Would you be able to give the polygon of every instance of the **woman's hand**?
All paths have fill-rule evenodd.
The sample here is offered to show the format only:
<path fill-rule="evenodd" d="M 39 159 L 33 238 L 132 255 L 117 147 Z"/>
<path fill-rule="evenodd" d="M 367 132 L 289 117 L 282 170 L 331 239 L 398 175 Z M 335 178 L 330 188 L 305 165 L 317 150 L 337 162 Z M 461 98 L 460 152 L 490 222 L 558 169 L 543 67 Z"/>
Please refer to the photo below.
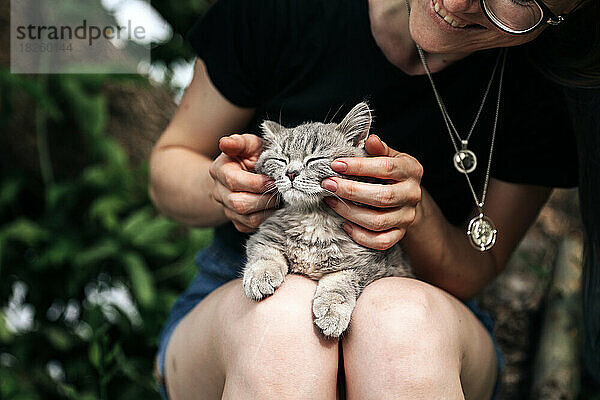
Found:
<path fill-rule="evenodd" d="M 236 134 L 222 138 L 219 142 L 219 147 L 222 152 L 211 165 L 209 170 L 211 177 L 215 180 L 215 185 L 211 195 L 219 203 L 223 206 L 226 217 L 232 221 L 237 230 L 244 232 L 250 232 L 256 229 L 273 211 L 277 204 L 275 197 L 266 192 L 273 188 L 273 181 L 266 176 L 252 172 L 256 162 L 262 150 L 262 139 L 252 134 Z"/>
<path fill-rule="evenodd" d="M 419 162 L 410 156 L 391 149 L 376 136 L 372 134 L 365 143 L 365 149 L 372 157 L 354 157 L 337 159 L 332 164 L 332 169 L 343 174 L 377 178 L 388 182 L 380 184 L 359 182 L 338 177 L 327 178 L 322 183 L 322 187 L 333 192 L 338 196 L 349 201 L 343 203 L 332 197 L 326 199 L 327 203 L 339 214 L 348 220 L 343 226 L 344 230 L 358 243 L 366 247 L 381 250 L 390 248 L 403 238 L 407 230 L 415 221 L 418 215 L 417 208 L 421 200 L 421 180 L 423 169 Z M 375 209 L 355 205 L 351 201 L 375 207 Z"/>

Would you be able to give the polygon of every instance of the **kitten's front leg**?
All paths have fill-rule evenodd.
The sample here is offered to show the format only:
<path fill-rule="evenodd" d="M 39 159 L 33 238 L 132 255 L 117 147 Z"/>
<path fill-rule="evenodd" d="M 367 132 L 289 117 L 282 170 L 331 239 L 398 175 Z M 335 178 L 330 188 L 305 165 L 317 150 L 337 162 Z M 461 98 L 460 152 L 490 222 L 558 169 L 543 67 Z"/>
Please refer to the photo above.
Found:
<path fill-rule="evenodd" d="M 354 270 L 344 270 L 326 275 L 319 280 L 316 292 L 313 301 L 313 306 L 314 322 L 321 330 L 325 336 L 337 338 L 347 329 L 353 311 L 360 292 L 359 278 L 357 274 Z"/>
<path fill-rule="evenodd" d="M 265 297 L 274 293 L 275 289 L 279 287 L 283 281 L 289 269 L 287 261 L 282 252 L 273 245 L 267 241 L 255 238 L 256 234 L 248 240 L 247 249 L 247 262 L 243 272 L 242 285 L 244 292 L 248 298 L 258 301 Z"/>

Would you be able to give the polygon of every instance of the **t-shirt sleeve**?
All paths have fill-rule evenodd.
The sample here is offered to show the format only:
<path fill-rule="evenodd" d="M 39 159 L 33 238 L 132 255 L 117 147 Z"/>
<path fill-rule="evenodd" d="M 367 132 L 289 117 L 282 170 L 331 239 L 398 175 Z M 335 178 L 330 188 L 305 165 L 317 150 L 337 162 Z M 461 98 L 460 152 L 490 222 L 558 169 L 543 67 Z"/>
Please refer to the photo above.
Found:
<path fill-rule="evenodd" d="M 573 187 L 578 185 L 578 164 L 576 142 L 564 95 L 561 88 L 544 78 L 533 67 L 524 67 L 526 60 L 515 58 L 511 60 L 510 55 L 507 64 L 513 61 L 512 72 L 505 77 L 514 80 L 513 84 L 507 85 L 503 101 L 503 127 L 499 126 L 493 165 L 492 176 L 503 181 L 553 187 Z M 522 68 L 515 68 L 515 64 L 520 64 Z"/>
<path fill-rule="evenodd" d="M 205 64 L 211 81 L 223 96 L 236 105 L 243 107 L 257 106 L 273 92 L 272 76 L 281 47 L 285 42 L 285 2 L 274 0 L 220 0 L 211 6 L 207 12 L 199 19 L 187 34 L 187 39 L 198 56 Z"/>

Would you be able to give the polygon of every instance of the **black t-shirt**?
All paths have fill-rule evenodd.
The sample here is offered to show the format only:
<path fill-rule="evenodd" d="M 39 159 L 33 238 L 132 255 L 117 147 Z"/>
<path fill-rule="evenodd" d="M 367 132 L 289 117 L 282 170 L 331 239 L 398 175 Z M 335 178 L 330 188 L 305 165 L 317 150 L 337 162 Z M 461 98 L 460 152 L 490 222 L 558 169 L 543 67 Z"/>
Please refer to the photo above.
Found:
<path fill-rule="evenodd" d="M 256 113 L 246 131 L 260 135 L 259 125 L 263 119 L 274 119 L 289 127 L 308 121 L 338 121 L 358 102 L 366 99 L 375 112 L 371 133 L 377 134 L 393 148 L 414 156 L 424 167 L 423 186 L 432 196 L 450 223 L 457 225 L 465 223 L 475 204 L 465 177 L 454 168 L 452 161 L 454 149 L 427 76 L 409 76 L 388 61 L 371 34 L 367 0 L 220 0 L 200 19 L 187 36 L 197 54 L 206 64 L 209 77 L 221 94 L 236 105 L 256 108 Z M 557 187 L 570 187 L 577 185 L 577 161 L 574 137 L 560 90 L 534 72 L 519 48 L 511 48 L 508 53 L 491 172 L 492 177 L 509 182 Z M 462 137 L 466 136 L 479 107 L 499 50 L 493 49 L 475 53 L 432 75 L 454 124 Z M 479 156 L 479 167 L 470 176 L 477 194 L 481 195 L 490 147 L 499 81 L 497 75 L 468 146 Z M 246 237 L 235 230 L 230 223 L 216 229 L 216 236 L 240 251 Z"/>

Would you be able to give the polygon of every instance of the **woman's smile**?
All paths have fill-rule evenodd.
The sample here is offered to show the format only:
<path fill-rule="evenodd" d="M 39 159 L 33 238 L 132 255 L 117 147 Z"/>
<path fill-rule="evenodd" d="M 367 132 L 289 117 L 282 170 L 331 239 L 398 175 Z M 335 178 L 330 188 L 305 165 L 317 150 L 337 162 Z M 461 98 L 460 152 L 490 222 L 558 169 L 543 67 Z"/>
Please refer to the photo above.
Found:
<path fill-rule="evenodd" d="M 434 10 L 442 19 L 453 27 L 458 28 L 463 28 L 467 27 L 467 23 L 462 21 L 461 19 L 447 11 L 443 6 L 438 0 L 433 0 L 432 3 Z"/>
<path fill-rule="evenodd" d="M 429 0 L 427 3 L 427 11 L 429 15 L 440 29 L 445 32 L 452 33 L 472 32 L 474 30 L 478 30 L 487 29 L 483 26 L 460 17 L 454 13 L 445 8 L 443 0 Z"/>

